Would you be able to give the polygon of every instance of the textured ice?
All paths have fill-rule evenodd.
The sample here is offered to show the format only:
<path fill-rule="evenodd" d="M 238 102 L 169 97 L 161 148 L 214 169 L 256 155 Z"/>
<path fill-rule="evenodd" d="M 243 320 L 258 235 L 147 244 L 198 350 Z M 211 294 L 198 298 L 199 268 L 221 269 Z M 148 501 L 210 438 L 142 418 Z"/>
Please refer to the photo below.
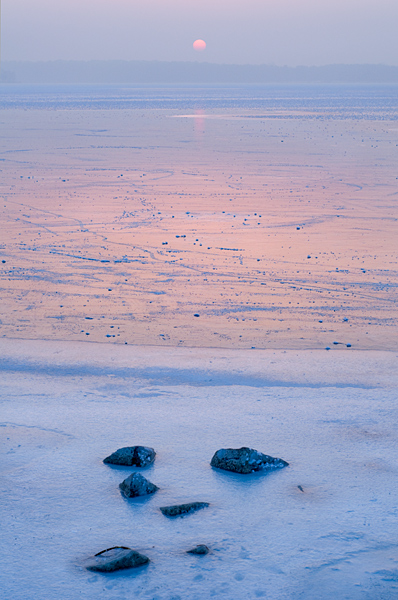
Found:
<path fill-rule="evenodd" d="M 359 352 L 227 350 L 140 348 L 94 344 L 0 340 L 2 475 L 0 507 L 3 519 L 0 547 L 2 559 L 2 596 L 8 599 L 68 600 L 83 597 L 87 600 L 200 600 L 223 597 L 233 600 L 254 600 L 261 597 L 279 600 L 390 600 L 398 595 L 397 425 L 398 359 L 394 352 Z M 162 488 L 155 494 L 127 502 L 117 488 L 127 468 L 106 466 L 101 461 L 110 449 L 126 446 L 133 440 L 141 439 L 157 449 L 157 458 L 145 473 Z M 212 469 L 209 463 L 215 448 L 243 446 L 262 449 L 287 459 L 290 467 L 263 476 L 260 472 L 243 476 Z M 147 567 L 113 574 L 89 573 L 82 565 L 87 556 L 114 546 L 128 546 L 151 559 Z M 209 500 L 210 507 L 182 519 L 165 519 L 158 508 L 199 498 Z M 212 552 L 199 558 L 185 552 L 199 543 L 208 546 Z"/>

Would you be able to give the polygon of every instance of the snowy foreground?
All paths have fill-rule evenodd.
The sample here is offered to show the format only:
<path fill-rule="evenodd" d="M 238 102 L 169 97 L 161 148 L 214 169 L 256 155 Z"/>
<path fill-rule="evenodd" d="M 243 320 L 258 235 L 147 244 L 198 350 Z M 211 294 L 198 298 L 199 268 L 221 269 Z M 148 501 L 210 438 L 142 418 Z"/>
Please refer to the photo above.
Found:
<path fill-rule="evenodd" d="M 110 346 L 91 343 L 2 340 L 0 346 L 2 469 L 1 511 L 3 516 L 1 540 L 2 571 L 1 597 L 10 600 L 125 600 L 204 600 L 208 598 L 291 600 L 387 600 L 398 598 L 397 415 L 398 359 L 394 352 L 237 350 Z M 158 452 L 154 464 L 141 472 L 161 489 L 146 499 L 123 499 L 117 485 L 135 469 L 104 465 L 101 460 L 119 447 L 135 444 L 151 445 Z M 243 476 L 211 469 L 209 462 L 217 448 L 248 446 L 289 462 L 290 466 L 272 473 Z M 111 575 L 92 574 L 81 566 L 88 556 L 115 545 L 127 545 L 151 558 L 148 566 Z M 159 510 L 160 506 L 193 501 L 211 502 L 209 508 L 183 518 L 167 519 Z M 185 551 L 199 543 L 212 548 L 208 556 L 191 556 Z"/>

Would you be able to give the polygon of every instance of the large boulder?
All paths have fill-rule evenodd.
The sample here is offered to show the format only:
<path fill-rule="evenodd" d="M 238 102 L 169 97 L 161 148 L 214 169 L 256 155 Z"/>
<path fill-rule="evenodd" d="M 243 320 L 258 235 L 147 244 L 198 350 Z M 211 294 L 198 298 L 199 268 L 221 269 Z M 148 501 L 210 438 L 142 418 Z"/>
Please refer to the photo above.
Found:
<path fill-rule="evenodd" d="M 250 448 L 244 447 L 238 449 L 219 449 L 214 455 L 210 463 L 212 467 L 237 473 L 248 474 L 256 471 L 267 470 L 272 470 L 282 468 L 288 466 L 288 463 L 282 459 L 269 456 Z"/>
<path fill-rule="evenodd" d="M 133 446 L 131 447 L 124 447 L 119 449 L 109 456 L 105 458 L 103 462 L 107 464 L 141 467 L 146 467 L 154 461 L 156 454 L 153 448 L 141 446 Z"/>
<path fill-rule="evenodd" d="M 172 517 L 183 516 L 192 513 L 209 506 L 209 503 L 205 502 L 193 502 L 191 503 L 161 507 L 159 508 L 163 514 L 168 517 Z"/>
<path fill-rule="evenodd" d="M 127 547 L 114 547 L 98 553 L 87 561 L 85 566 L 88 570 L 98 572 L 113 572 L 118 570 L 138 567 L 149 562 L 149 558 Z"/>
<path fill-rule="evenodd" d="M 159 488 L 154 484 L 147 480 L 145 477 L 138 473 L 133 473 L 118 486 L 125 497 L 130 498 L 147 495 L 156 492 Z"/>

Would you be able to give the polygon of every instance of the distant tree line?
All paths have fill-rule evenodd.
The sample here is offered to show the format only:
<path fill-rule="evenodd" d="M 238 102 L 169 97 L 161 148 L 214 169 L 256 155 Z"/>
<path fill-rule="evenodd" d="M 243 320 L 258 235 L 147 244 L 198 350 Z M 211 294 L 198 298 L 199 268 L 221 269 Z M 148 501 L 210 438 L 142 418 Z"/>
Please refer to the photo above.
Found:
<path fill-rule="evenodd" d="M 123 61 L 119 60 L 105 61 L 58 61 L 43 62 L 11 62 L 3 63 L 1 77 L 2 82 L 33 83 L 127 84 L 297 84 L 337 83 L 344 84 L 375 84 L 398 83 L 398 66 L 364 64 L 354 65 L 344 65 L 340 64 L 314 67 L 299 66 L 295 67 L 264 65 L 249 65 L 217 64 L 201 62 Z"/>

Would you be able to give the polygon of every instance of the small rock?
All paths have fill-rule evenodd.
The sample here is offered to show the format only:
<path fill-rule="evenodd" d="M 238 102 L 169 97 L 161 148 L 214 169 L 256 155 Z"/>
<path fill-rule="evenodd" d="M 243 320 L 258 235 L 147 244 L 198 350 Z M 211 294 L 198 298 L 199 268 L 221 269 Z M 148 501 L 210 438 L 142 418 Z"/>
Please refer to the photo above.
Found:
<path fill-rule="evenodd" d="M 181 516 L 192 513 L 209 506 L 209 503 L 205 502 L 193 502 L 191 503 L 162 507 L 159 508 L 163 514 L 168 517 L 174 517 Z"/>
<path fill-rule="evenodd" d="M 124 447 L 119 449 L 109 456 L 105 458 L 103 462 L 107 464 L 123 465 L 128 466 L 145 467 L 152 463 L 155 459 L 156 453 L 153 448 L 141 446 L 134 446 L 132 447 Z"/>
<path fill-rule="evenodd" d="M 112 572 L 124 569 L 137 567 L 149 563 L 149 558 L 127 547 L 114 547 L 98 553 L 86 562 L 86 567 L 89 571 L 106 572 Z"/>
<path fill-rule="evenodd" d="M 212 467 L 243 474 L 247 474 L 255 471 L 268 470 L 272 470 L 288 466 L 288 463 L 282 459 L 269 456 L 250 448 L 243 447 L 239 449 L 219 449 L 214 455 L 210 463 Z"/>
<path fill-rule="evenodd" d="M 187 551 L 187 553 L 193 554 L 196 555 L 204 555 L 208 554 L 210 550 L 209 549 L 206 545 L 198 545 L 193 548 Z"/>
<path fill-rule="evenodd" d="M 152 494 L 152 493 L 156 492 L 159 488 L 155 485 L 146 479 L 145 477 L 138 473 L 133 473 L 118 486 L 125 497 L 130 498 Z"/>

